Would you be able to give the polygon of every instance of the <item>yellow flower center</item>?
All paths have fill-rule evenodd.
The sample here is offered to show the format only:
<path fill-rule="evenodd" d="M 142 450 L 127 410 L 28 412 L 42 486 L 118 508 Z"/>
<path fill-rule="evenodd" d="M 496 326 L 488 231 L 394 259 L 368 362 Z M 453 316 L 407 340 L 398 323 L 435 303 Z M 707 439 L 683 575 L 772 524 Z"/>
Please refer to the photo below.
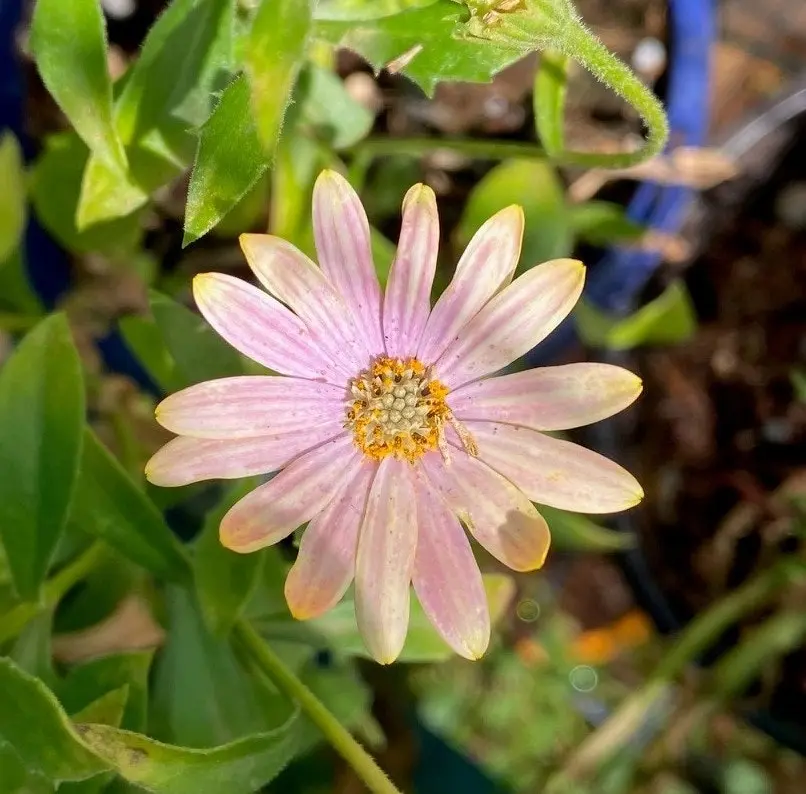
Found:
<path fill-rule="evenodd" d="M 439 449 L 445 459 L 449 457 L 444 431 L 445 423 L 458 426 L 445 400 L 449 389 L 432 375 L 432 369 L 414 358 L 401 359 L 379 356 L 372 365 L 351 381 L 350 386 L 352 400 L 348 405 L 345 426 L 353 431 L 358 448 L 370 458 L 377 461 L 391 454 L 412 462 L 429 450 Z M 469 436 L 462 429 L 457 431 L 470 454 L 475 454 L 475 446 Z"/>

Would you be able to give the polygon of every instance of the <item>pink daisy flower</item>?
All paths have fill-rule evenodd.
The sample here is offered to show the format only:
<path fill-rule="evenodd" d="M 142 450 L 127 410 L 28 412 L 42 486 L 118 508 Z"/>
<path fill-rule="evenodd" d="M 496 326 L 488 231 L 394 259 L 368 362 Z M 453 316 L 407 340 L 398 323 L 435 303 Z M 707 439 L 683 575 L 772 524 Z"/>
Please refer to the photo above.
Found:
<path fill-rule="evenodd" d="M 381 663 L 392 663 L 403 646 L 408 627 L 411 584 L 433 625 L 452 648 L 466 658 L 480 658 L 489 643 L 490 622 L 482 579 L 463 525 L 489 553 L 517 572 L 540 568 L 549 548 L 550 532 L 535 503 L 588 513 L 613 513 L 637 504 L 644 494 L 636 480 L 619 465 L 583 447 L 543 434 L 596 422 L 627 407 L 642 390 L 638 377 L 611 365 L 582 363 L 493 376 L 544 339 L 569 313 L 583 290 L 584 266 L 566 258 L 536 266 L 510 284 L 520 253 L 524 214 L 512 205 L 483 224 L 460 259 L 453 280 L 432 308 L 429 301 L 440 239 L 435 194 L 423 184 L 412 187 L 404 198 L 401 237 L 384 295 L 372 263 L 368 222 L 359 198 L 343 177 L 328 170 L 319 177 L 313 195 L 313 224 L 320 267 L 289 243 L 269 235 L 243 234 L 240 245 L 264 291 L 228 274 L 206 273 L 194 278 L 194 297 L 204 318 L 238 351 L 280 375 L 234 377 L 201 383 L 168 397 L 157 407 L 157 421 L 179 436 L 156 453 L 147 466 L 148 480 L 160 486 L 177 486 L 208 479 L 278 473 L 234 505 L 220 523 L 221 542 L 230 549 L 245 553 L 276 543 L 309 521 L 284 588 L 290 610 L 298 619 L 317 617 L 336 604 L 354 580 L 357 623 L 370 653 Z"/>

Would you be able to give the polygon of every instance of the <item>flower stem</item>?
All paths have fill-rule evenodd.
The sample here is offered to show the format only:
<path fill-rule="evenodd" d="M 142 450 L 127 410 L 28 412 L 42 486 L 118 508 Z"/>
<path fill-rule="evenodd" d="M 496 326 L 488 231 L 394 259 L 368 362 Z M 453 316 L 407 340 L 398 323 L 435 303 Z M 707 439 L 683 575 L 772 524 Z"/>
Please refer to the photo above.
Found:
<path fill-rule="evenodd" d="M 357 156 L 409 155 L 418 156 L 435 150 L 446 149 L 474 158 L 494 160 L 511 158 L 534 159 L 544 160 L 548 158 L 545 150 L 536 144 L 513 141 L 462 138 L 414 136 L 412 137 L 369 137 L 356 146 L 354 151 Z"/>
<path fill-rule="evenodd" d="M 649 159 L 662 152 L 669 137 L 669 125 L 663 106 L 655 95 L 633 72 L 630 68 L 615 56 L 580 22 L 574 22 L 565 29 L 558 45 L 564 53 L 573 58 L 636 110 L 643 120 L 647 129 L 647 136 L 642 146 L 632 152 L 612 153 L 577 152 L 565 151 L 557 153 L 555 160 L 562 163 L 592 168 L 623 168 L 630 167 Z"/>
<path fill-rule="evenodd" d="M 240 619 L 234 626 L 236 636 L 262 671 L 268 676 L 278 689 L 299 705 L 308 718 L 319 728 L 327 740 L 353 769 L 373 794 L 401 794 L 369 754 L 305 684 L 291 671 L 247 621 Z"/>
<path fill-rule="evenodd" d="M 96 541 L 74 560 L 65 566 L 46 582 L 43 589 L 42 598 L 39 602 L 22 602 L 6 613 L 0 621 L 0 644 L 16 637 L 32 619 L 42 612 L 54 608 L 69 590 L 89 574 L 103 558 L 106 549 L 102 542 Z"/>

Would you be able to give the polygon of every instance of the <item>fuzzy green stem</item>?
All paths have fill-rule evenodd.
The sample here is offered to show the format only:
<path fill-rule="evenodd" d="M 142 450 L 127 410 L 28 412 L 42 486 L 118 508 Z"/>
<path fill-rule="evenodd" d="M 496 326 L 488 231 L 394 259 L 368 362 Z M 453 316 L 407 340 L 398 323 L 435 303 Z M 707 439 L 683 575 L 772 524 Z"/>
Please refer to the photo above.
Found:
<path fill-rule="evenodd" d="M 97 540 L 74 560 L 59 571 L 45 583 L 42 594 L 42 599 L 38 602 L 26 602 L 19 604 L 6 613 L 0 621 L 0 644 L 16 637 L 32 619 L 43 612 L 55 607 L 69 590 L 95 569 L 105 554 L 105 545 Z"/>
<path fill-rule="evenodd" d="M 556 159 L 562 163 L 592 168 L 627 168 L 648 160 L 662 152 L 668 139 L 669 131 L 668 122 L 663 106 L 654 94 L 633 72 L 630 68 L 615 56 L 581 22 L 575 22 L 567 26 L 557 44 L 558 48 L 578 62 L 635 109 L 640 115 L 647 129 L 647 136 L 642 146 L 632 152 L 615 153 L 559 152 Z"/>
<path fill-rule="evenodd" d="M 373 794 L 401 794 L 369 754 L 305 684 L 290 670 L 249 623 L 242 619 L 235 624 L 235 634 L 253 661 L 270 679 L 279 690 L 300 706 L 301 710 L 319 729 L 327 740 L 352 768 Z"/>
<path fill-rule="evenodd" d="M 462 138 L 421 137 L 369 137 L 356 146 L 355 151 L 356 156 L 373 157 L 388 155 L 408 155 L 416 157 L 438 149 L 447 149 L 472 158 L 495 160 L 512 158 L 546 160 L 548 155 L 543 148 L 534 144 L 508 141 Z"/>

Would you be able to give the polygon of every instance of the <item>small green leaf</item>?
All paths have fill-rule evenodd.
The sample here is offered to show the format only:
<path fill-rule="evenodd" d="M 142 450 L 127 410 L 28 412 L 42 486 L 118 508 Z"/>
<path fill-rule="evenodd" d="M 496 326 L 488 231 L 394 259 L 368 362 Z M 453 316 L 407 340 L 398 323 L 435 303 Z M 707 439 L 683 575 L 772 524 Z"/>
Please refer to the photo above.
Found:
<path fill-rule="evenodd" d="M 173 153 L 156 152 L 137 144 L 129 150 L 130 172 L 124 175 L 111 168 L 97 156 L 91 155 L 86 165 L 82 179 L 81 190 L 76 217 L 76 226 L 81 231 L 98 224 L 129 216 L 147 204 L 152 193 L 178 176 L 187 164 L 178 156 Z"/>
<path fill-rule="evenodd" d="M 97 223 L 127 216 L 144 206 L 148 200 L 148 194 L 125 174 L 109 166 L 102 158 L 91 154 L 87 162 L 83 175 L 80 195 L 76 213 L 76 227 L 80 232 Z"/>
<path fill-rule="evenodd" d="M 30 332 L 0 370 L 0 529 L 16 591 L 24 599 L 35 600 L 66 521 L 78 469 L 85 410 L 84 387 L 80 362 L 64 314 L 55 314 L 44 320 Z"/>
<path fill-rule="evenodd" d="M 580 335 L 585 343 L 594 347 L 606 347 L 618 350 L 624 350 L 643 345 L 665 345 L 681 343 L 689 339 L 695 333 L 697 326 L 696 314 L 685 286 L 681 281 L 675 281 L 657 298 L 651 301 L 630 316 L 621 320 L 609 316 L 585 301 L 580 301 L 575 310 L 574 317 Z"/>
<path fill-rule="evenodd" d="M 369 110 L 352 98 L 345 88 L 342 80 L 330 70 L 311 65 L 304 73 L 300 80 L 302 91 L 301 125 L 310 129 L 315 137 L 337 150 L 354 146 L 370 132 L 374 122 L 374 116 Z"/>
<path fill-rule="evenodd" d="M 490 82 L 494 75 L 524 55 L 524 48 L 490 41 L 467 35 L 464 20 L 467 11 L 451 0 L 439 0 L 424 7 L 415 8 L 390 16 L 357 22 L 322 20 L 315 22 L 314 35 L 330 42 L 356 51 L 370 62 L 375 69 L 379 70 L 396 59 L 407 62 L 402 68 L 402 73 L 413 79 L 430 97 L 440 81 Z"/>
<path fill-rule="evenodd" d="M 186 385 L 212 379 L 244 374 L 241 356 L 217 334 L 201 316 L 166 296 L 153 291 L 150 294 L 150 306 L 156 322 L 162 334 L 163 340 L 175 363 L 177 373 Z"/>
<path fill-rule="evenodd" d="M 641 237 L 645 230 L 641 225 L 628 218 L 624 209 L 621 205 L 604 201 L 592 201 L 581 204 L 569 206 L 570 223 L 576 235 L 584 241 L 596 246 L 604 246 L 617 243 L 636 240 Z"/>
<path fill-rule="evenodd" d="M 262 551 L 249 554 L 238 554 L 224 547 L 219 540 L 219 526 L 222 518 L 232 505 L 259 484 L 253 477 L 231 487 L 217 508 L 208 514 L 201 534 L 195 545 L 194 566 L 197 595 L 206 622 L 212 632 L 220 636 L 226 635 L 255 591 L 260 574 L 264 555 Z"/>
<path fill-rule="evenodd" d="M 126 686 L 128 695 L 120 724 L 123 728 L 138 731 L 145 731 L 148 696 L 148 676 L 153 654 L 151 651 L 140 651 L 102 657 L 71 668 L 57 690 L 61 703 L 68 713 L 75 714 L 85 709 L 108 692 Z"/>
<path fill-rule="evenodd" d="M 16 138 L 10 133 L 6 132 L 0 138 L 0 267 L 2 267 L 19 244 L 24 230 L 26 215 L 26 190 L 22 154 Z"/>
<path fill-rule="evenodd" d="M 126 216 L 98 223 L 80 231 L 77 225 L 78 204 L 82 189 L 82 182 L 89 152 L 79 138 L 73 133 L 64 133 L 47 138 L 45 151 L 34 164 L 31 175 L 31 196 L 36 215 L 48 231 L 69 250 L 76 253 L 98 251 L 110 254 L 128 253 L 134 249 L 142 235 L 139 211 Z"/>
<path fill-rule="evenodd" d="M 130 478 L 120 464 L 97 438 L 88 427 L 85 431 L 84 446 L 77 486 L 69 522 L 78 529 L 100 538 L 136 563 L 160 578 L 183 580 L 189 577 L 189 565 L 183 549 L 156 508 Z"/>
<path fill-rule="evenodd" d="M 234 4 L 232 0 L 174 0 L 151 28 L 139 56 L 127 77 L 125 85 L 115 107 L 116 119 L 124 141 L 128 144 L 139 141 L 152 132 L 171 137 L 180 119 L 187 123 L 179 126 L 199 125 L 207 118 L 212 108 L 212 97 L 228 83 L 233 65 L 233 26 Z"/>
<path fill-rule="evenodd" d="M 458 245 L 465 247 L 476 230 L 493 214 L 511 204 L 519 204 L 524 208 L 525 226 L 519 268 L 520 272 L 551 259 L 568 256 L 572 251 L 573 241 L 562 186 L 554 168 L 546 162 L 528 160 L 509 160 L 495 167 L 475 186 L 467 202 L 456 232 Z"/>
<path fill-rule="evenodd" d="M 107 163 L 121 172 L 126 173 L 127 162 L 124 150 L 113 121 L 112 106 L 112 92 L 106 56 L 106 33 L 99 0 L 37 0 L 31 25 L 31 49 L 44 83 L 87 146 Z"/>
<path fill-rule="evenodd" d="M 553 547 L 562 550 L 578 550 L 590 552 L 608 552 L 621 551 L 634 547 L 636 542 L 634 536 L 606 528 L 592 521 L 585 516 L 538 504 L 538 509 L 548 523 L 551 533 Z"/>
<path fill-rule="evenodd" d="M 119 688 L 109 691 L 90 703 L 78 712 L 70 716 L 75 723 L 95 723 L 117 727 L 121 724 L 129 694 L 129 686 L 125 684 Z"/>
<path fill-rule="evenodd" d="M 806 403 L 806 370 L 799 368 L 794 368 L 790 373 L 790 380 L 797 400 L 802 403 Z"/>
<path fill-rule="evenodd" d="M 39 773 L 54 782 L 69 780 L 83 780 L 108 768 L 106 763 L 98 758 L 81 743 L 55 697 L 42 682 L 19 668 L 9 658 L 0 658 L 0 747 L 6 744 L 13 748 L 26 768 L 34 773 Z"/>
<path fill-rule="evenodd" d="M 176 371 L 176 365 L 166 345 L 161 329 L 153 318 L 139 315 L 130 315 L 120 319 L 119 327 L 125 341 L 154 382 L 166 393 L 178 390 L 184 385 L 182 378 Z"/>
<path fill-rule="evenodd" d="M 287 717 L 292 707 L 286 702 L 281 703 L 279 719 L 272 723 L 261 698 L 257 683 L 250 678 L 239 663 L 228 641 L 211 635 L 205 625 L 192 593 L 172 586 L 166 593 L 168 616 L 168 640 L 155 661 L 151 707 L 153 731 L 157 737 L 191 747 L 209 747 L 269 728 Z"/>
<path fill-rule="evenodd" d="M 245 47 L 244 66 L 251 95 L 251 103 L 259 137 L 269 158 L 273 155 L 294 84 L 302 62 L 311 25 L 310 0 L 264 0 L 258 7 Z"/>
<path fill-rule="evenodd" d="M 227 87 L 213 113 L 200 129 L 195 161 L 188 191 L 183 245 L 189 244 L 208 232 L 231 210 L 264 173 L 269 165 L 263 149 L 250 105 L 250 90 L 246 77 L 240 76 Z"/>
<path fill-rule="evenodd" d="M 536 75 L 533 95 L 534 113 L 538 137 L 546 152 L 551 156 L 559 155 L 564 149 L 565 102 L 567 82 L 567 70 L 570 60 L 566 54 L 549 50 L 540 53 L 539 67 Z"/>

